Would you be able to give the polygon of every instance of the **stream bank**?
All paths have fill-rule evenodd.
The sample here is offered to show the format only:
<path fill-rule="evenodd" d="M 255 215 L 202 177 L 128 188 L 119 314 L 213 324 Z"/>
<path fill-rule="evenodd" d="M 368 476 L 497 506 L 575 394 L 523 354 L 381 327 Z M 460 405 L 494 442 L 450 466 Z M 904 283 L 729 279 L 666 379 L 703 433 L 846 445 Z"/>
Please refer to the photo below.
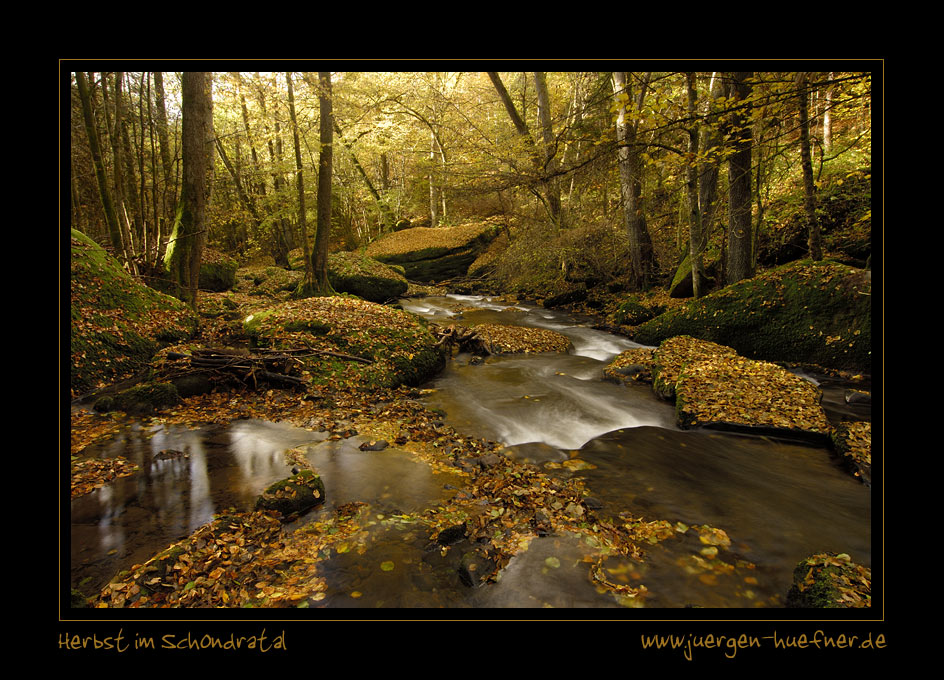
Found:
<path fill-rule="evenodd" d="M 191 595 L 177 606 L 216 606 L 227 592 L 227 606 L 385 607 L 453 606 L 732 607 L 781 606 L 795 562 L 822 548 L 850 552 L 861 563 L 870 561 L 868 489 L 834 467 L 825 449 L 750 438 L 751 446 L 735 455 L 745 438 L 678 431 L 669 405 L 654 398 L 648 387 L 603 383 L 603 362 L 634 343 L 561 318 L 559 313 L 480 298 L 406 300 L 403 305 L 428 305 L 427 314 L 567 328 L 575 349 L 569 354 L 493 357 L 478 366 L 459 355 L 427 386 L 364 394 L 332 393 L 330 406 L 294 399 L 278 390 L 238 397 L 211 394 L 192 399 L 178 417 L 185 424 L 198 407 L 216 422 L 245 426 L 255 416 L 274 413 L 293 434 L 261 448 L 272 477 L 288 475 L 283 449 L 299 447 L 326 481 L 327 501 L 292 532 L 283 532 L 278 545 L 254 561 L 253 583 L 262 586 L 243 593 L 219 585 L 246 576 L 239 565 L 191 561 L 172 592 Z M 179 479 L 163 486 L 193 500 L 200 470 L 258 470 L 258 464 L 191 464 L 201 457 L 191 454 L 189 466 L 175 461 L 191 478 L 189 492 Z M 798 490 L 824 475 L 829 480 L 816 492 L 840 500 L 813 516 L 804 513 Z M 135 446 L 152 457 L 172 446 L 161 443 L 176 419 L 172 412 L 150 422 L 159 434 L 146 433 Z M 401 494 L 424 486 L 391 461 L 401 459 L 426 471 L 430 491 L 417 506 Z M 388 485 L 370 492 L 352 485 L 372 470 Z M 776 549 L 762 519 L 768 513 L 777 518 L 770 528 L 791 538 Z M 145 606 L 153 601 L 118 599 L 119 589 L 98 604 Z M 141 504 L 115 504 L 107 524 Z M 204 503 L 218 516 L 228 499 Z M 482 379 L 481 400 L 466 378 Z M 177 529 L 176 539 L 188 534 L 186 526 L 160 521 Z M 359 448 L 382 441 L 388 446 L 376 452 Z M 123 581 L 131 591 L 142 582 L 132 575 Z M 141 558 L 127 554 L 123 568 L 133 567 Z M 473 411 L 492 397 L 492 412 Z M 143 453 L 139 464 L 151 470 L 154 464 Z M 181 450 L 212 447 L 190 441 Z M 97 493 L 99 505 L 116 487 Z M 232 442 L 219 450 L 232 458 Z M 770 498 L 769 489 L 780 489 L 782 497 Z M 75 544 L 94 544 L 95 538 L 83 538 Z M 258 479 L 256 494 L 270 481 Z M 288 563 L 295 571 L 279 577 Z M 489 383 L 488 373 L 505 376 Z M 610 398 L 621 407 L 604 408 Z"/>

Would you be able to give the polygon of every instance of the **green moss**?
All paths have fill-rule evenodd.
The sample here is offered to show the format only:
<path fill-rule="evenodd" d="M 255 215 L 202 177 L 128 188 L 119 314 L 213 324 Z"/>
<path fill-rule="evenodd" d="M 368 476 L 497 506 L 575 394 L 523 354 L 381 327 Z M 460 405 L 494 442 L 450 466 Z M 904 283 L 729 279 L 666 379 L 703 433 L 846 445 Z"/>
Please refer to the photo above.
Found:
<path fill-rule="evenodd" d="M 181 400 L 175 385 L 168 383 L 145 383 L 119 393 L 108 401 L 110 408 L 106 409 L 105 402 L 99 401 L 96 405 L 96 410 L 119 410 L 131 413 L 149 413 L 176 405 Z"/>
<path fill-rule="evenodd" d="M 796 567 L 793 574 L 793 584 L 787 596 L 787 606 L 793 608 L 862 608 L 871 606 L 871 570 L 854 563 L 848 554 L 821 553 L 810 557 L 800 562 Z"/>
<path fill-rule="evenodd" d="M 814 364 L 836 369 L 871 370 L 871 284 L 867 272 L 832 262 L 804 261 L 790 264 L 728 287 L 663 314 L 637 328 L 634 339 L 641 344 L 654 345 L 671 336 L 688 335 L 732 347 L 745 357 L 780 361 Z"/>
<path fill-rule="evenodd" d="M 102 248 L 80 232 L 73 231 L 71 241 L 71 303 L 70 307 L 71 331 L 70 337 L 71 371 L 70 381 L 73 392 L 79 394 L 105 383 L 118 381 L 142 370 L 156 351 L 164 344 L 194 337 L 198 327 L 198 317 L 188 306 L 141 283 L 132 277 Z"/>
<path fill-rule="evenodd" d="M 384 302 L 401 296 L 407 291 L 408 283 L 402 274 L 391 267 L 359 253 L 349 252 L 338 252 L 330 255 L 328 259 L 329 271 L 329 281 L 335 291 L 353 294 L 373 302 Z"/>

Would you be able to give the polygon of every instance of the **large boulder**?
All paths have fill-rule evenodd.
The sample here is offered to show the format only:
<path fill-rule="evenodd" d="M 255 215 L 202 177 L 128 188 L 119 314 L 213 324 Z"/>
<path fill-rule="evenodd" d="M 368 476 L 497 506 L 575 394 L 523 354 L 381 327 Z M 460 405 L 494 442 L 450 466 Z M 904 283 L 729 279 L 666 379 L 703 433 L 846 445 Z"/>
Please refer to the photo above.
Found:
<path fill-rule="evenodd" d="M 335 381 L 367 387 L 395 387 L 402 384 L 415 386 L 434 376 L 445 365 L 445 355 L 425 320 L 414 314 L 347 295 L 339 295 L 291 300 L 252 314 L 243 321 L 243 328 L 253 345 L 275 349 L 309 349 L 304 354 L 305 371 L 314 383 L 329 385 Z"/>
<path fill-rule="evenodd" d="M 384 263 L 402 266 L 408 279 L 425 283 L 439 281 L 466 275 L 470 266 L 500 232 L 500 224 L 495 219 L 450 227 L 435 228 L 415 227 L 389 233 L 369 245 L 365 251 L 368 256 Z"/>
<path fill-rule="evenodd" d="M 128 274 L 116 260 L 90 238 L 72 229 L 70 247 L 71 328 L 70 341 L 71 367 L 70 386 L 75 396 L 105 384 L 119 381 L 145 369 L 153 355 L 163 346 L 191 339 L 197 332 L 198 318 L 194 310 L 182 302 L 146 286 Z"/>
<path fill-rule="evenodd" d="M 828 442 L 832 429 L 821 403 L 821 393 L 816 385 L 774 364 L 741 357 L 731 348 L 687 336 L 676 336 L 665 341 L 655 350 L 642 348 L 626 351 L 614 358 L 604 370 L 604 377 L 617 383 L 632 380 L 652 381 L 654 391 L 662 398 L 675 401 L 677 424 L 683 428 L 699 427 L 777 436 L 823 444 Z"/>
<path fill-rule="evenodd" d="M 199 288 L 206 291 L 221 292 L 233 289 L 236 283 L 237 262 L 213 249 L 206 249 L 203 254 L 199 277 Z"/>
<path fill-rule="evenodd" d="M 328 255 L 329 281 L 336 292 L 352 294 L 369 301 L 381 303 L 400 297 L 407 291 L 408 283 L 404 276 L 392 268 L 363 254 L 351 252 L 339 252 Z"/>
<path fill-rule="evenodd" d="M 726 287 L 716 292 L 673 309 L 639 326 L 633 339 L 643 345 L 657 345 L 666 338 L 681 335 L 688 335 L 730 347 L 745 357 L 777 361 L 811 364 L 834 369 L 871 372 L 871 272 L 828 261 L 816 262 L 807 260 L 790 264 Z"/>

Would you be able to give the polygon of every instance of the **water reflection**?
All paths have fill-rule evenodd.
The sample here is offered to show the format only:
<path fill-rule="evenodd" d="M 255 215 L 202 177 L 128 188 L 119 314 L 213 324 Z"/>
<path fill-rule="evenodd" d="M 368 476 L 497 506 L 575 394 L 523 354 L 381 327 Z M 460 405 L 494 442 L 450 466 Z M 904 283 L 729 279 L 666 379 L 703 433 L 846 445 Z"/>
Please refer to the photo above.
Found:
<path fill-rule="evenodd" d="M 283 453 L 286 449 L 320 440 L 324 436 L 295 428 L 257 421 L 239 421 L 228 428 L 210 427 L 197 430 L 161 426 L 145 429 L 138 427 L 125 432 L 106 444 L 88 449 L 82 455 L 107 458 L 121 455 L 138 466 L 139 471 L 129 477 L 119 479 L 71 502 L 71 559 L 73 584 L 85 581 L 84 589 L 90 593 L 105 583 L 119 570 L 144 561 L 173 542 L 188 535 L 212 519 L 213 515 L 231 507 L 242 510 L 250 510 L 259 493 L 268 485 L 291 474 Z"/>

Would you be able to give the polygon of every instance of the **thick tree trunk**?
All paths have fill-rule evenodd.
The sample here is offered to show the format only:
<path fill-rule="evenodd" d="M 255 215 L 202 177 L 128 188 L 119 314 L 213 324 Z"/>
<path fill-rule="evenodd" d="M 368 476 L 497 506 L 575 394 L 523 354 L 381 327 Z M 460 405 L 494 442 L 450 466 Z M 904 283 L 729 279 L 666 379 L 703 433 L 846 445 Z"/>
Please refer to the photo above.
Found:
<path fill-rule="evenodd" d="M 728 160 L 729 182 L 729 205 L 727 283 L 731 284 L 752 276 L 752 209 L 751 176 L 752 142 L 750 103 L 751 85 L 747 82 L 753 73 L 747 72 L 730 72 L 729 97 L 734 107 L 731 117 L 731 129 L 733 137 L 732 154 Z"/>
<path fill-rule="evenodd" d="M 205 72 L 185 72 L 182 76 L 182 154 L 183 178 L 180 203 L 172 237 L 167 250 L 166 259 L 170 275 L 177 285 L 177 297 L 196 308 L 200 264 L 206 239 L 206 208 L 210 193 L 210 152 L 212 141 L 212 101 L 209 90 L 209 74 Z"/>
<path fill-rule="evenodd" d="M 814 182 L 811 157 L 811 148 L 808 107 L 808 72 L 799 72 L 796 77 L 800 133 L 801 162 L 804 182 L 804 207 L 807 221 L 809 254 L 812 259 L 818 261 L 823 258 L 820 229 L 816 215 L 816 206 Z"/>

